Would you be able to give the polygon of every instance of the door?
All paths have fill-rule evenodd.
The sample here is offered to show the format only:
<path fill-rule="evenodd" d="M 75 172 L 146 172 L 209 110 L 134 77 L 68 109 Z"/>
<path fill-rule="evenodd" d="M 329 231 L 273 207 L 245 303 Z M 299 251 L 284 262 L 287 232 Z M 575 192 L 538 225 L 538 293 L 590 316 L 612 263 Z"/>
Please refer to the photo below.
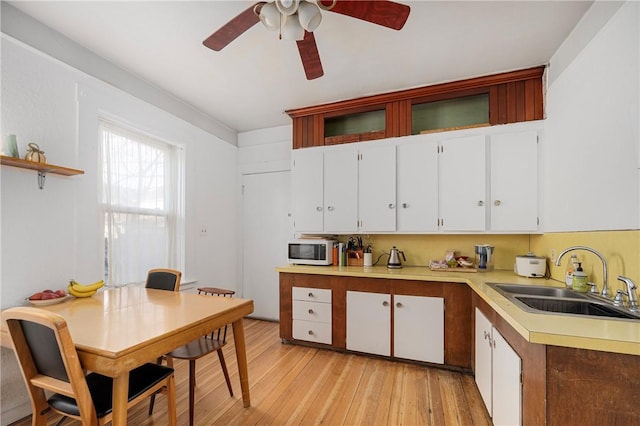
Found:
<path fill-rule="evenodd" d="M 444 299 L 439 297 L 432 297 L 401 295 L 394 295 L 394 357 L 435 363 L 444 364 Z"/>
<path fill-rule="evenodd" d="M 491 194 L 490 203 L 490 221 L 492 230 L 503 231 L 538 231 L 538 165 L 537 132 L 530 132 L 514 133 L 495 135 L 491 136 L 490 149 L 490 163 L 491 177 L 490 190 Z"/>
<path fill-rule="evenodd" d="M 360 232 L 392 231 L 396 231 L 396 156 L 395 145 L 360 149 L 358 166 L 359 180 L 358 195 L 359 201 L 358 205 Z"/>
<path fill-rule="evenodd" d="M 517 354 L 500 334 L 497 329 L 493 328 L 493 369 L 493 417 L 493 423 L 497 426 L 518 425 L 522 424 L 521 411 L 521 360 Z"/>
<path fill-rule="evenodd" d="M 390 356 L 391 310 L 390 300 L 391 296 L 387 294 L 351 291 L 347 291 L 347 313 L 346 348 L 350 350 L 386 356 Z"/>
<path fill-rule="evenodd" d="M 441 151 L 439 157 L 439 191 L 441 227 L 442 231 L 484 231 L 486 227 L 486 144 L 484 135 L 446 140 L 441 143 Z"/>
<path fill-rule="evenodd" d="M 251 317 L 275 320 L 279 320 L 279 278 L 275 267 L 287 264 L 287 241 L 293 237 L 293 232 L 290 215 L 290 171 L 243 175 L 243 278 L 242 297 L 254 300 L 254 311 Z"/>
<path fill-rule="evenodd" d="M 421 232 L 438 230 L 438 168 L 437 143 L 433 141 L 423 141 L 416 143 L 399 145 L 397 149 L 397 230 L 403 232 Z"/>
<path fill-rule="evenodd" d="M 492 416 L 492 358 L 491 335 L 492 325 L 486 317 L 476 307 L 475 314 L 475 380 L 480 393 L 490 416 Z"/>
<path fill-rule="evenodd" d="M 324 199 L 325 203 L 324 222 L 324 231 L 331 233 L 351 233 L 357 231 L 358 205 L 357 193 L 358 189 L 358 169 L 357 152 L 354 148 L 341 149 L 337 148 L 324 150 Z"/>
<path fill-rule="evenodd" d="M 324 227 L 323 220 L 324 213 L 323 198 L 323 151 L 315 149 L 298 149 L 292 151 L 292 177 L 291 190 L 293 195 L 292 206 L 292 212 L 296 232 L 322 232 Z"/>

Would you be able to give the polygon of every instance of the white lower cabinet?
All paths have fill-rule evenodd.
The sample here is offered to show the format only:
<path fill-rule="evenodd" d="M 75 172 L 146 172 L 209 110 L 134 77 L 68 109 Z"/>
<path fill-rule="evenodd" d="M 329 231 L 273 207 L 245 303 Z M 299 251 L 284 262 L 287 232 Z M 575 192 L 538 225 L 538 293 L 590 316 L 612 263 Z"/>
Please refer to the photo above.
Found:
<path fill-rule="evenodd" d="M 302 287 L 292 287 L 293 327 L 292 333 L 294 339 L 326 344 L 332 344 L 332 317 L 331 290 Z"/>
<path fill-rule="evenodd" d="M 509 345 L 498 331 L 484 315 L 476 307 L 475 318 L 475 380 L 486 407 L 495 425 L 522 425 L 521 360 L 517 354 Z"/>
<path fill-rule="evenodd" d="M 435 297 L 393 295 L 394 341 L 391 341 L 391 318 L 392 312 L 391 295 L 387 294 L 352 291 L 347 291 L 347 319 L 346 348 L 350 350 L 386 356 L 391 356 L 391 345 L 393 344 L 393 357 L 444 364 L 444 298 Z"/>

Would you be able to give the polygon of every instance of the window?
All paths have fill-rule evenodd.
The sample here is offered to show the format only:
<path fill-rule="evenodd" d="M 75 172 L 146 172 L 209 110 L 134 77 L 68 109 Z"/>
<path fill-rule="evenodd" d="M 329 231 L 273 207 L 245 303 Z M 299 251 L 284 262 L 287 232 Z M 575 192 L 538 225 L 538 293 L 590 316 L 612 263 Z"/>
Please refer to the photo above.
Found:
<path fill-rule="evenodd" d="M 182 148 L 105 121 L 100 121 L 101 189 L 101 203 L 104 222 L 105 256 L 105 281 L 112 286 L 120 286 L 145 280 L 149 269 L 163 267 L 183 270 L 184 234 L 184 192 L 183 187 L 184 177 Z"/>

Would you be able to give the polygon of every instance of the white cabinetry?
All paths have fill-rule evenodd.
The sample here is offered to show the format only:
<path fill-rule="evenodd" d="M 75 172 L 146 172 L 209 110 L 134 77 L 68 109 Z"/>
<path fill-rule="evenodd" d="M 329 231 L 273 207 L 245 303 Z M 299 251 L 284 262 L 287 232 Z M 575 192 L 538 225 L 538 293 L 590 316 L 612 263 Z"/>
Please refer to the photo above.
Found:
<path fill-rule="evenodd" d="M 410 296 L 406 295 L 394 295 L 394 357 L 435 363 L 444 364 L 444 299 L 439 297 Z"/>
<path fill-rule="evenodd" d="M 476 308 L 475 319 L 475 380 L 486 407 L 495 425 L 518 425 L 522 423 L 521 370 L 521 360 L 490 321 Z"/>
<path fill-rule="evenodd" d="M 426 140 L 415 143 L 400 144 L 397 148 L 397 230 L 401 232 L 425 232 L 438 230 L 438 146 L 436 140 Z"/>
<path fill-rule="evenodd" d="M 490 139 L 490 190 L 491 194 L 490 203 L 490 218 L 491 230 L 498 231 L 538 231 L 538 142 L 537 131 L 511 133 L 492 135 Z"/>
<path fill-rule="evenodd" d="M 394 317 L 394 328 L 393 357 L 444 364 L 444 302 L 443 298 L 433 297 L 394 295 L 393 313 Z M 391 318 L 392 312 L 391 295 L 387 294 L 352 291 L 347 291 L 346 348 L 350 350 L 386 356 L 391 356 Z"/>
<path fill-rule="evenodd" d="M 324 228 L 323 165 L 323 152 L 318 149 L 299 149 L 292 152 L 292 207 L 295 229 L 307 232 L 322 232 Z"/>
<path fill-rule="evenodd" d="M 317 343 L 332 344 L 332 317 L 331 290 L 301 287 L 292 287 L 293 323 L 293 338 Z"/>
<path fill-rule="evenodd" d="M 486 144 L 484 135 L 478 135 L 461 138 L 449 139 L 441 142 L 439 160 L 439 202 L 441 230 L 446 231 L 484 231 L 486 227 Z"/>
<path fill-rule="evenodd" d="M 396 231 L 396 145 L 385 145 L 387 146 L 363 147 L 359 150 L 358 176 L 358 194 L 359 230 L 363 232 Z"/>
<path fill-rule="evenodd" d="M 358 207 L 358 151 L 354 148 L 349 148 L 343 149 L 324 150 L 324 203 L 325 207 L 324 224 L 324 232 L 337 233 L 350 233 L 357 229 Z"/>

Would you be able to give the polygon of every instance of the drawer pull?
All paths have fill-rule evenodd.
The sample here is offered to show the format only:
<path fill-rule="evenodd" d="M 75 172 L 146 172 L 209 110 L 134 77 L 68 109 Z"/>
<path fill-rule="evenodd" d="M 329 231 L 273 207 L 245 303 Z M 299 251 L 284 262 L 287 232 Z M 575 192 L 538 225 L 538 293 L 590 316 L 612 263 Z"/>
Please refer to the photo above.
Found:
<path fill-rule="evenodd" d="M 309 309 L 308 312 L 310 314 L 314 314 L 314 313 L 313 309 Z"/>
<path fill-rule="evenodd" d="M 315 334 L 314 333 L 312 330 L 308 330 L 308 334 L 311 335 Z"/>
<path fill-rule="evenodd" d="M 314 297 L 314 294 L 311 292 L 309 292 L 308 295 L 309 298 Z"/>

